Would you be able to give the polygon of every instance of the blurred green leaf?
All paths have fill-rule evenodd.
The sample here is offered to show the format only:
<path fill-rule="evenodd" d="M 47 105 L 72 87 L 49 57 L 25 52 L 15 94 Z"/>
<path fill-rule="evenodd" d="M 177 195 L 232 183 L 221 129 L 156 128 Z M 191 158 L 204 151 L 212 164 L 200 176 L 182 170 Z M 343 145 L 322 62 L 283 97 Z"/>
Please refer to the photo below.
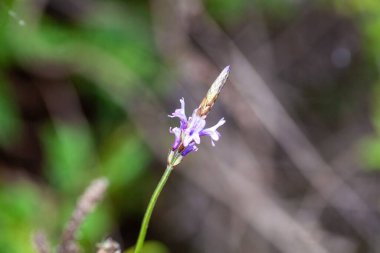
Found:
<path fill-rule="evenodd" d="M 2 211 L 0 213 L 0 218 L 1 222 L 5 222 L 9 224 L 15 225 L 19 225 L 31 221 L 35 218 L 35 214 L 34 210 L 38 209 L 39 205 L 40 205 L 39 200 L 40 202 L 39 196 L 35 189 L 28 184 L 19 183 L 12 186 L 5 187 L 1 187 L 0 196 L 0 202 L 2 207 Z"/>
<path fill-rule="evenodd" d="M 63 122 L 52 127 L 46 127 L 42 133 L 42 137 L 44 145 L 44 149 L 47 155 L 47 164 L 48 168 L 46 172 L 52 184 L 59 190 L 74 196 L 84 187 L 83 183 L 89 181 L 93 173 L 91 173 L 92 166 L 95 166 L 94 161 L 94 145 L 88 129 L 82 126 L 77 126 L 65 125 Z"/>
<path fill-rule="evenodd" d="M 24 253 L 36 253 L 30 239 L 33 232 L 45 223 L 51 222 L 55 215 L 49 211 L 50 200 L 44 196 L 43 198 L 41 193 L 35 186 L 28 182 L 24 181 L 20 181 L 11 185 L 0 185 L 0 204 L 1 208 L 0 215 L 0 230 L 1 228 L 0 238 L 1 252 Z"/>
<path fill-rule="evenodd" d="M 379 135 L 380 133 L 380 100 L 377 98 L 380 98 L 380 79 L 375 88 L 373 94 L 373 102 L 374 100 L 373 106 L 374 110 L 373 115 L 373 119 L 372 119 L 375 129 Z"/>
<path fill-rule="evenodd" d="M 169 251 L 167 247 L 163 244 L 161 242 L 155 241 L 146 241 L 143 246 L 141 253 L 169 253 Z M 134 247 L 130 248 L 123 252 L 125 253 L 133 253 L 134 251 Z"/>
<path fill-rule="evenodd" d="M 114 189 L 119 189 L 125 187 L 132 181 L 142 174 L 143 170 L 150 162 L 151 158 L 140 138 L 136 137 L 129 127 L 123 126 L 112 134 L 102 148 L 102 161 L 103 173 L 109 178 L 111 190 Z"/>
<path fill-rule="evenodd" d="M 2 65 L 6 63 L 5 57 L 9 55 L 8 54 L 9 50 L 7 50 L 7 42 L 8 42 L 5 35 L 7 27 L 8 21 L 10 18 L 9 13 L 11 4 L 3 3 L 0 2 L 0 65 Z"/>
<path fill-rule="evenodd" d="M 370 58 L 374 58 L 377 59 L 380 55 L 380 44 L 379 46 L 380 40 L 380 35 L 379 31 L 380 27 L 380 15 L 372 18 L 371 17 L 370 22 L 366 22 L 364 23 L 363 32 L 365 33 L 366 39 L 366 44 L 365 51 Z M 380 12 L 380 7 L 379 10 Z"/>
<path fill-rule="evenodd" d="M 91 68 L 93 74 L 97 74 L 93 69 L 98 69 L 104 72 L 112 73 L 111 79 L 113 75 L 120 76 L 125 76 L 122 69 L 113 67 L 113 64 L 107 64 L 107 62 L 115 60 L 119 61 L 134 73 L 147 80 L 152 80 L 157 64 L 157 60 L 155 56 L 153 39 L 148 20 L 136 17 L 130 18 L 135 14 L 117 6 L 112 8 L 103 8 L 93 12 L 82 24 L 74 27 L 65 26 L 47 17 L 43 17 L 42 22 L 37 29 L 22 29 L 16 26 L 10 26 L 6 34 L 9 42 L 10 49 L 19 60 L 27 62 L 33 59 L 58 60 L 86 69 Z M 28 47 L 26 47 L 24 38 L 28 37 Z M 93 56 L 93 51 L 101 52 L 103 53 Z M 91 66 L 101 66 L 95 68 Z"/>
<path fill-rule="evenodd" d="M 294 7 L 294 2 L 289 0 L 254 0 L 256 1 L 248 0 L 237 0 L 233 1 L 227 0 L 206 0 L 205 3 L 209 12 L 220 22 L 229 25 L 239 23 L 242 19 L 246 19 L 249 12 L 247 11 L 258 9 L 263 13 L 268 13 L 271 18 L 276 19 L 280 19 L 288 17 L 293 13 Z"/>
<path fill-rule="evenodd" d="M 380 168 L 380 137 L 373 137 L 363 141 L 360 146 L 361 156 L 363 159 L 366 168 L 374 170 L 379 170 Z"/>
<path fill-rule="evenodd" d="M 369 18 L 371 14 L 378 13 L 378 12 L 380 8 L 380 2 L 376 0 L 355 0 L 345 1 L 337 0 L 331 1 L 327 0 L 329 1 L 324 1 L 328 4 L 334 3 L 332 4 L 336 5 L 334 6 L 337 10 L 342 11 L 347 14 L 360 13 L 358 14 L 362 13 L 365 14 Z"/>
<path fill-rule="evenodd" d="M 210 13 L 218 19 L 230 22 L 239 18 L 242 18 L 242 14 L 247 8 L 250 1 L 244 0 L 237 0 L 233 1 L 225 0 L 206 0 L 205 3 Z"/>
<path fill-rule="evenodd" d="M 80 32 L 83 40 L 104 50 L 119 59 L 130 67 L 132 72 L 136 73 L 142 77 L 147 77 L 152 75 L 157 65 L 154 49 L 155 47 L 151 29 L 147 18 L 142 18 L 141 13 L 137 17 L 132 6 L 130 10 L 118 5 L 109 4 L 101 9 L 101 11 L 95 12 L 85 20 Z"/>

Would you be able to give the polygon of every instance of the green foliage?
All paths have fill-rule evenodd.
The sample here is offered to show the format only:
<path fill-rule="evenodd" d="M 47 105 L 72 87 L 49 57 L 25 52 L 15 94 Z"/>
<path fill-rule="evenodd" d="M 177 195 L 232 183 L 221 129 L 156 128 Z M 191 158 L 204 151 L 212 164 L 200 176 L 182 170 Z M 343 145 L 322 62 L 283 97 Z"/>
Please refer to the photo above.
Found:
<path fill-rule="evenodd" d="M 357 23 L 360 29 L 358 30 L 362 33 L 365 45 L 364 49 L 368 58 L 376 61 L 380 55 L 380 35 L 379 31 L 380 27 L 380 2 L 376 0 L 356 0 L 346 1 L 336 0 L 334 1 L 326 1 L 326 4 L 331 5 L 343 14 L 351 17 L 357 20 Z"/>
<path fill-rule="evenodd" d="M 54 60 L 64 62 L 72 65 L 77 66 L 81 69 L 97 69 L 103 72 L 107 71 L 117 76 L 123 76 L 121 68 L 113 68 L 114 62 L 117 61 L 135 73 L 146 79 L 151 79 L 157 65 L 154 52 L 152 51 L 153 45 L 153 40 L 150 36 L 148 21 L 137 17 L 120 7 L 111 5 L 112 8 L 106 6 L 97 12 L 95 11 L 76 27 L 71 27 L 63 25 L 50 18 L 44 17 L 42 22 L 37 30 L 30 29 L 26 29 L 15 24 L 10 24 L 7 29 L 5 36 L 11 51 L 19 60 L 28 62 L 32 59 L 49 60 Z M 25 42 L 24 38 L 28 38 L 28 46 L 25 46 Z"/>
<path fill-rule="evenodd" d="M 373 98 L 374 103 L 373 106 L 374 110 L 373 117 L 372 121 L 375 128 L 375 135 L 367 138 L 362 141 L 360 145 L 360 149 L 364 163 L 368 169 L 375 169 L 380 170 L 380 99 L 379 101 L 380 95 L 380 85 L 378 84 L 374 93 Z"/>
<path fill-rule="evenodd" d="M 350 15 L 358 19 L 358 23 L 363 37 L 363 43 L 365 43 L 364 51 L 369 62 L 373 64 L 377 70 L 377 77 L 374 83 L 375 88 L 373 98 L 374 104 L 372 105 L 374 110 L 372 121 L 375 128 L 375 135 L 367 138 L 360 143 L 360 152 L 362 155 L 363 161 L 366 167 L 370 169 L 380 169 L 380 91 L 380 79 L 378 65 L 380 58 L 380 1 L 374 0 L 357 0 L 345 1 L 335 0 L 334 3 L 336 8 L 346 15 Z"/>
<path fill-rule="evenodd" d="M 23 0 L 0 2 L 0 64 L 2 71 L 19 64 L 26 69 L 32 68 L 39 63 L 53 63 L 68 67 L 73 73 L 76 92 L 81 99 L 87 99 L 91 102 L 93 113 L 88 123 L 68 122 L 50 118 L 34 124 L 39 128 L 39 140 L 42 144 L 44 170 L 43 175 L 47 181 L 46 187 L 51 191 L 49 197 L 42 193 L 37 186 L 22 182 L 12 185 L 0 185 L 0 243 L 4 252 L 34 252 L 31 242 L 31 233 L 40 228 L 45 229 L 51 240 L 57 244 L 61 232 L 75 207 L 77 199 L 91 180 L 100 175 L 108 177 L 110 182 L 109 197 L 86 220 L 79 234 L 80 242 L 86 252 L 94 251 L 95 244 L 100 241 L 114 228 L 115 210 L 120 212 L 128 208 L 138 209 L 144 200 L 136 196 L 136 192 L 143 193 L 150 189 L 146 179 L 142 179 L 152 159 L 151 155 L 129 122 L 123 109 L 119 107 L 106 91 L 111 90 L 119 94 L 126 94 L 142 80 L 147 83 L 152 83 L 159 67 L 154 44 L 149 9 L 138 1 L 126 4 L 121 1 L 114 1 L 93 3 L 96 7 L 82 15 L 79 22 L 74 25 L 64 22 L 53 15 L 33 16 L 37 13 L 30 8 L 30 2 Z M 5 77 L 0 73 L 0 146 L 6 148 L 15 143 L 22 129 L 22 119 Z M 20 25 L 19 20 L 25 20 L 25 25 Z"/>
<path fill-rule="evenodd" d="M 367 45 L 366 49 L 368 56 L 374 60 L 378 59 L 380 55 L 380 47 L 378 43 L 380 43 L 380 33 L 378 32 L 380 28 L 380 15 L 376 17 L 372 17 L 365 25 L 364 29 L 363 29 L 365 33 L 367 41 Z M 380 12 L 380 5 L 378 9 Z"/>
<path fill-rule="evenodd" d="M 114 201 L 118 203 L 118 208 L 115 213 L 122 215 L 126 212 L 140 212 L 146 207 L 146 200 L 144 196 L 148 197 L 152 189 L 149 187 L 157 181 L 152 182 L 152 177 L 147 173 L 146 169 L 152 159 L 151 155 L 146 150 L 146 148 L 141 139 L 137 137 L 135 132 L 130 127 L 125 125 L 120 127 L 107 137 L 107 141 L 101 145 L 101 164 L 100 173 L 108 178 L 110 182 L 110 186 L 109 191 Z"/>
<path fill-rule="evenodd" d="M 233 1 L 225 0 L 206 0 L 205 3 L 209 11 L 218 21 L 227 25 L 238 23 L 243 20 L 247 18 L 249 11 L 256 11 L 257 9 L 261 12 L 275 19 L 282 19 L 288 17 L 293 13 L 294 2 L 287 0 L 237 0 Z"/>
<path fill-rule="evenodd" d="M 372 137 L 366 140 L 364 140 L 361 146 L 361 152 L 366 168 L 371 169 L 376 169 L 380 168 L 380 137 L 378 136 L 376 137 Z"/>
<path fill-rule="evenodd" d="M 140 139 L 135 136 L 130 134 L 130 129 L 127 127 L 122 127 L 109 136 L 108 142 L 103 145 L 104 152 L 103 152 L 102 162 L 103 174 L 105 174 L 110 181 L 111 190 L 119 190 L 133 181 L 136 180 L 143 170 L 148 164 L 150 160 L 150 156 L 146 153 L 145 148 Z"/>
<path fill-rule="evenodd" d="M 4 184 L 0 184 L 0 204 L 1 208 L 0 217 L 0 226 L 1 230 L 0 237 L 0 244 L 2 248 L 2 252 L 25 253 L 34 253 L 35 251 L 31 243 L 31 234 L 37 230 L 35 229 L 54 220 L 54 212 L 50 212 L 51 210 L 47 196 L 41 193 L 36 186 L 24 181 L 20 181 L 11 185 Z"/>
<path fill-rule="evenodd" d="M 249 1 L 245 0 L 239 0 L 233 1 L 221 0 L 223 1 L 217 0 L 207 0 L 205 2 L 207 6 L 209 11 L 217 18 L 220 20 L 233 19 L 237 20 L 236 19 L 240 17 L 241 17 L 241 13 L 246 9 L 249 3 Z"/>
<path fill-rule="evenodd" d="M 72 126 L 61 123 L 53 128 L 48 126 L 43 133 L 42 138 L 44 142 L 45 151 L 48 159 L 46 172 L 47 172 L 49 180 L 56 189 L 64 193 L 74 196 L 80 192 L 80 190 L 84 188 L 84 184 L 89 182 L 91 177 L 91 167 L 95 167 L 93 153 L 94 149 L 90 133 L 84 126 Z"/>

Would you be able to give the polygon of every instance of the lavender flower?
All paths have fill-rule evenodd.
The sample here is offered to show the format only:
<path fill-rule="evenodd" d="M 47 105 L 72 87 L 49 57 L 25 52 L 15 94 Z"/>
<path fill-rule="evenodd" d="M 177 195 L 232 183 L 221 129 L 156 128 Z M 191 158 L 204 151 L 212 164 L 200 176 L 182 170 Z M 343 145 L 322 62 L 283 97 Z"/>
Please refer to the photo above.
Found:
<path fill-rule="evenodd" d="M 222 89 L 229 74 L 230 68 L 228 65 L 219 75 L 210 88 L 200 104 L 199 107 L 194 110 L 191 117 L 187 118 L 185 111 L 185 102 L 183 98 L 180 99 L 181 107 L 168 116 L 172 118 L 177 117 L 180 121 L 180 126 L 169 129 L 170 133 L 174 134 L 175 139 L 171 149 L 169 151 L 166 169 L 157 186 L 150 200 L 144 216 L 134 253 L 140 253 L 143 247 L 150 219 L 157 200 L 174 167 L 182 161 L 183 157 L 192 152 L 198 150 L 197 144 L 198 145 L 202 136 L 210 136 L 213 147 L 215 145 L 214 141 L 218 141 L 221 136 L 217 129 L 226 122 L 223 117 L 217 124 L 209 128 L 205 128 L 206 124 L 206 117 L 212 108 Z"/>
<path fill-rule="evenodd" d="M 198 147 L 194 144 L 200 144 L 200 136 L 207 136 L 211 137 L 211 141 L 213 146 L 215 146 L 214 141 L 218 141 L 221 135 L 217 130 L 220 126 L 224 124 L 225 122 L 224 118 L 220 119 L 218 123 L 212 127 L 205 129 L 206 121 L 204 116 L 198 116 L 198 109 L 194 109 L 192 116 L 187 119 L 185 112 L 185 103 L 184 98 L 180 99 L 181 104 L 181 108 L 176 110 L 169 117 L 173 118 L 177 116 L 180 120 L 180 127 L 170 128 L 170 133 L 174 134 L 175 138 L 174 142 L 172 146 L 172 151 L 175 151 L 180 148 L 179 153 L 184 156 L 193 151 L 197 151 Z"/>
<path fill-rule="evenodd" d="M 173 112 L 169 117 L 173 118 L 177 117 L 180 121 L 180 126 L 168 129 L 170 133 L 174 134 L 175 139 L 168 157 L 168 164 L 177 165 L 182 159 L 185 156 L 191 152 L 199 150 L 198 149 L 197 145 L 200 144 L 200 137 L 205 136 L 210 136 L 212 145 L 215 146 L 214 141 L 219 141 L 221 134 L 216 130 L 225 123 L 224 118 L 221 118 L 218 123 L 211 127 L 205 129 L 206 123 L 206 118 L 225 83 L 229 73 L 229 66 L 222 71 L 210 88 L 206 96 L 202 101 L 199 107 L 194 110 L 191 117 L 187 118 L 185 111 L 185 102 L 183 97 L 180 100 L 181 107 Z"/>

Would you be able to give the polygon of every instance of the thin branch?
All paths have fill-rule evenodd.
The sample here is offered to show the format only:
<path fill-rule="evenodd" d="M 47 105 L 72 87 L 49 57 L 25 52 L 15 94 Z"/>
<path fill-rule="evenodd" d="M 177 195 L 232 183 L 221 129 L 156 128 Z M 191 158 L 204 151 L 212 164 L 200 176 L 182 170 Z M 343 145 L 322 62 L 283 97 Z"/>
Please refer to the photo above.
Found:
<path fill-rule="evenodd" d="M 67 224 L 66 228 L 63 232 L 61 238 L 61 242 L 58 248 L 58 253 L 78 253 L 78 246 L 76 242 L 76 234 L 79 228 L 89 213 L 91 213 L 98 203 L 102 198 L 107 188 L 108 184 L 108 180 L 104 178 L 100 178 L 95 180 L 90 184 L 78 201 L 76 208 L 73 213 L 70 220 Z"/>
<path fill-rule="evenodd" d="M 33 242 L 36 249 L 38 253 L 50 253 L 50 245 L 44 232 L 38 231 L 33 236 Z"/>

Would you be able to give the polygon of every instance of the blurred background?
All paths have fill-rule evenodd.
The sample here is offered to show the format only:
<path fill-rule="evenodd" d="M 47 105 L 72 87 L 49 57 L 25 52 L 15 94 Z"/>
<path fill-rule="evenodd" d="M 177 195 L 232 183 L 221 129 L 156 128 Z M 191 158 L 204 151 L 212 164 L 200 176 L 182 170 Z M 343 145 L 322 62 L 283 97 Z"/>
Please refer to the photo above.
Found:
<path fill-rule="evenodd" d="M 150 253 L 180 252 L 185 253 L 217 252 L 266 253 L 343 252 L 347 253 L 380 252 L 380 102 L 380 0 L 140 0 L 1 0 L 0 5 L 0 252 L 24 253 L 35 252 L 31 240 L 32 233 L 42 229 L 55 246 L 78 198 L 88 184 L 96 177 L 105 176 L 111 181 L 106 197 L 86 220 L 78 236 L 84 252 L 95 252 L 97 243 L 111 235 L 125 250 L 135 243 L 143 214 L 151 193 L 164 170 L 167 152 L 173 140 L 167 129 L 179 123 L 166 116 L 179 107 L 179 98 L 184 97 L 188 114 L 196 107 L 221 69 L 227 65 L 232 67 L 231 76 L 207 121 L 210 126 L 224 116 L 228 122 L 221 129 L 222 137 L 214 149 L 206 138 L 197 152 L 189 155 L 173 173 L 154 213 L 147 239 L 156 241 Z"/>

